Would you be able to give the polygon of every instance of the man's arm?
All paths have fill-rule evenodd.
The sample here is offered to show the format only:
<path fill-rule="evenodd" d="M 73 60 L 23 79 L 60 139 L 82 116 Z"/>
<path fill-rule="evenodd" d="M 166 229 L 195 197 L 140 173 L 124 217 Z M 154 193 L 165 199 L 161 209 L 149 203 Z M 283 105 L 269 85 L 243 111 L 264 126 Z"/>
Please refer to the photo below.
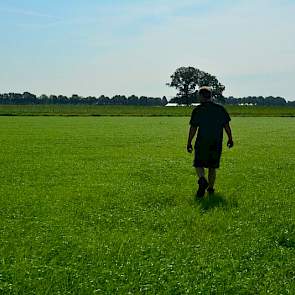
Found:
<path fill-rule="evenodd" d="M 190 126 L 188 138 L 187 145 L 187 150 L 190 154 L 193 150 L 192 145 L 192 141 L 196 133 L 197 130 L 198 129 L 192 126 Z"/>
<path fill-rule="evenodd" d="M 226 123 L 224 126 L 224 128 L 227 134 L 228 138 L 227 146 L 230 148 L 232 148 L 234 145 L 232 137 L 231 127 L 230 127 L 229 123 Z"/>

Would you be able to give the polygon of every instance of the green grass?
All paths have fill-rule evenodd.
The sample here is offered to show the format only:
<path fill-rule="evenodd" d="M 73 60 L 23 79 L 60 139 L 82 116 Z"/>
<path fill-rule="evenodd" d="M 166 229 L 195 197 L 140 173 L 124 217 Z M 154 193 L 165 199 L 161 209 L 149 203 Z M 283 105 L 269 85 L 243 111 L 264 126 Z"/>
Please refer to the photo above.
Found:
<path fill-rule="evenodd" d="M 0 116 L 173 116 L 190 116 L 193 107 L 158 107 L 136 106 L 106 106 L 84 105 L 0 105 Z M 229 104 L 226 108 L 232 116 L 269 117 L 295 117 L 295 107 L 280 107 L 248 106 L 231 106 Z"/>
<path fill-rule="evenodd" d="M 194 196 L 196 179 L 192 166 L 192 156 L 185 152 L 188 118 L 91 117 L 66 118 L 62 117 L 0 117 L 0 178 L 0 294 L 294 294 L 295 290 L 295 201 L 294 197 L 295 169 L 295 126 L 293 118 L 234 118 L 232 122 L 235 146 L 232 150 L 224 149 L 221 167 L 218 172 L 215 196 L 196 202 Z"/>

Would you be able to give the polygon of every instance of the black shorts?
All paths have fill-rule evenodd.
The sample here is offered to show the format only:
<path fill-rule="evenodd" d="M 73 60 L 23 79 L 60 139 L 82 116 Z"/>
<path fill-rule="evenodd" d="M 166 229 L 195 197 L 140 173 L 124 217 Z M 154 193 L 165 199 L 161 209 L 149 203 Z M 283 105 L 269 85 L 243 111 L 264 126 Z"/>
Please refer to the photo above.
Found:
<path fill-rule="evenodd" d="M 193 166 L 197 168 L 197 167 L 212 168 L 219 168 L 222 149 L 222 148 L 215 145 L 196 145 L 195 148 L 195 156 Z"/>

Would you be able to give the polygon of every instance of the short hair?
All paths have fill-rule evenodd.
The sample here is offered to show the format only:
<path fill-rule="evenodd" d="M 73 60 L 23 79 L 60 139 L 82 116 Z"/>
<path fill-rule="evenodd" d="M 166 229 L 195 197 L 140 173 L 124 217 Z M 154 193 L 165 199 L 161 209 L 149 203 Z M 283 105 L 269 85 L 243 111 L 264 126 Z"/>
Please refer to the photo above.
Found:
<path fill-rule="evenodd" d="M 208 87 L 201 87 L 199 90 L 199 95 L 206 99 L 211 99 L 212 97 L 212 92 L 210 88 Z"/>

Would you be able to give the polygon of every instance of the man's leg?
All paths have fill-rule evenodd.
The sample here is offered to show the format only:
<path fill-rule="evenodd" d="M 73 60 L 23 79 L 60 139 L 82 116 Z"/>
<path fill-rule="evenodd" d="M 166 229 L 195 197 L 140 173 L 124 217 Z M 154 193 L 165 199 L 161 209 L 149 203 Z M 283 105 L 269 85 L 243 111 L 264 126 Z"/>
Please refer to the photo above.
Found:
<path fill-rule="evenodd" d="M 197 167 L 196 170 L 197 174 L 199 178 L 204 177 L 205 179 L 205 169 L 202 167 Z"/>
<path fill-rule="evenodd" d="M 202 198 L 205 194 L 206 188 L 208 187 L 208 183 L 205 177 L 205 169 L 202 167 L 196 167 L 197 174 L 199 178 L 198 182 L 199 186 L 197 193 L 197 197 L 200 198 Z"/>
<path fill-rule="evenodd" d="M 208 183 L 209 181 L 208 191 L 214 192 L 214 187 L 216 176 L 216 169 L 214 168 L 209 168 L 208 175 Z"/>

